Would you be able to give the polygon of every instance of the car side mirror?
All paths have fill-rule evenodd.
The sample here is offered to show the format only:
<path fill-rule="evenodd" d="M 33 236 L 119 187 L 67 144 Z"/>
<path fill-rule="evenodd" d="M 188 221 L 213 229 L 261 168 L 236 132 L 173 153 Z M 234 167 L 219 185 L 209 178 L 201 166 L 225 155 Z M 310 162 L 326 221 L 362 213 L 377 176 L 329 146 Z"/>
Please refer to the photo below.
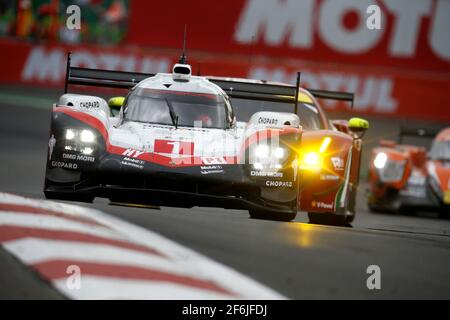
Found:
<path fill-rule="evenodd" d="M 369 122 L 366 120 L 361 118 L 353 117 L 355 118 L 351 118 L 348 122 L 348 128 L 354 133 L 358 133 L 362 135 L 368 128 L 369 130 Z"/>
<path fill-rule="evenodd" d="M 120 109 L 124 103 L 125 99 L 125 97 L 120 96 L 109 98 L 108 105 L 112 111 L 113 110 L 120 111 Z"/>
<path fill-rule="evenodd" d="M 353 117 L 355 118 L 351 118 L 348 122 L 348 128 L 351 132 L 353 136 L 354 139 L 361 139 L 364 135 L 366 131 L 369 127 L 369 122 L 366 120 L 361 118 Z"/>

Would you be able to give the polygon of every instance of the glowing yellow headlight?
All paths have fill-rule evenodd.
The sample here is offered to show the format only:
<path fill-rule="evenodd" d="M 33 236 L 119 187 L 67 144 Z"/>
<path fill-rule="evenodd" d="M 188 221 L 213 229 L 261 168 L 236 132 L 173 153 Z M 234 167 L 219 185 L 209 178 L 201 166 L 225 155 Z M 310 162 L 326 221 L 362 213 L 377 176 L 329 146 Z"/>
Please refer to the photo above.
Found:
<path fill-rule="evenodd" d="M 304 153 L 301 157 L 300 169 L 313 170 L 317 170 L 321 169 L 323 160 L 324 154 L 328 148 L 332 140 L 330 137 L 327 137 L 323 138 L 319 148 L 318 151 L 311 151 Z"/>
<path fill-rule="evenodd" d="M 445 191 L 444 194 L 443 200 L 445 204 L 450 204 L 450 189 L 449 191 Z"/>
<path fill-rule="evenodd" d="M 317 153 L 313 152 L 310 152 L 306 154 L 304 158 L 304 164 L 307 166 L 315 166 L 319 164 L 319 157 Z"/>
<path fill-rule="evenodd" d="M 323 140 L 319 150 L 320 153 L 324 153 L 327 149 L 331 141 L 331 138 L 329 137 L 325 137 Z"/>
<path fill-rule="evenodd" d="M 321 159 L 318 153 L 313 151 L 306 153 L 302 158 L 301 165 L 301 169 L 313 170 L 317 170 L 320 169 L 321 165 Z"/>

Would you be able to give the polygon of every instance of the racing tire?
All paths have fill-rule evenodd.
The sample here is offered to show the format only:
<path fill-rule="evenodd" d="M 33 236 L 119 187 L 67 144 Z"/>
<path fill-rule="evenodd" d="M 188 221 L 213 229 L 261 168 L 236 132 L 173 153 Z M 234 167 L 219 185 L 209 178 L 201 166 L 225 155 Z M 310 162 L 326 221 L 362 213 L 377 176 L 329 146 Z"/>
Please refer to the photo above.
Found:
<path fill-rule="evenodd" d="M 350 223 L 354 221 L 355 217 L 354 213 L 353 215 L 347 215 L 345 218 L 345 223 Z"/>
<path fill-rule="evenodd" d="M 417 211 L 412 207 L 403 207 L 399 208 L 397 213 L 401 215 L 408 216 L 417 216 Z"/>
<path fill-rule="evenodd" d="M 439 208 L 438 211 L 438 218 L 441 219 L 446 220 L 450 220 L 450 213 L 447 211 L 450 209 L 446 208 Z"/>
<path fill-rule="evenodd" d="M 249 209 L 250 218 L 255 219 L 267 220 L 280 221 L 286 222 L 294 220 L 296 216 L 296 213 L 284 213 L 282 214 L 277 212 L 269 211 L 257 210 L 251 209 L 250 211 Z"/>
<path fill-rule="evenodd" d="M 52 191 L 44 191 L 44 194 L 46 199 L 55 200 L 61 200 L 70 201 L 83 202 L 92 203 L 95 197 L 95 195 L 91 194 L 76 194 L 64 193 Z"/>

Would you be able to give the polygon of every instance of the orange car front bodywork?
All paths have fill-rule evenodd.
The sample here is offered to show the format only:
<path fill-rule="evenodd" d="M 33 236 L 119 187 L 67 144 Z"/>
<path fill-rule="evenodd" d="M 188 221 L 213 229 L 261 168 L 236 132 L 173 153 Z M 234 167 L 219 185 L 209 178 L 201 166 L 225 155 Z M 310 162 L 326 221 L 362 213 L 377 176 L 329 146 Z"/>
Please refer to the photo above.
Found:
<path fill-rule="evenodd" d="M 373 196 L 378 198 L 383 196 L 388 188 L 393 188 L 399 190 L 403 188 L 406 184 L 410 175 L 412 168 L 411 163 L 409 160 L 409 155 L 407 151 L 398 150 L 394 148 L 381 147 L 379 148 L 373 148 L 372 153 L 370 164 L 369 174 L 370 188 Z M 403 162 L 404 164 L 404 170 L 401 176 L 398 180 L 392 181 L 387 182 L 381 181 L 379 174 L 373 163 L 376 155 L 383 152 L 385 153 L 390 161 Z M 422 170 L 423 172 L 423 168 L 418 168 Z"/>
<path fill-rule="evenodd" d="M 361 151 L 361 139 L 354 139 L 348 134 L 337 131 L 329 130 L 320 130 L 316 131 L 304 132 L 301 145 L 300 158 L 302 158 L 302 154 L 314 150 L 319 153 L 321 157 L 321 165 L 319 170 L 301 169 L 300 190 L 301 194 L 299 207 L 304 211 L 313 212 L 329 212 L 333 213 L 343 211 L 349 200 L 349 190 L 357 186 L 359 178 L 360 159 Z M 331 139 L 326 151 L 321 154 L 318 150 L 327 136 Z"/>
<path fill-rule="evenodd" d="M 450 211 L 450 193 L 450 165 L 448 161 L 431 158 L 427 159 L 427 152 L 425 148 L 411 145 L 397 145 L 394 143 L 386 143 L 380 140 L 381 147 L 373 148 L 370 162 L 369 181 L 369 188 L 370 192 L 369 201 L 369 205 L 397 210 L 403 206 L 412 207 L 417 205 L 430 209 L 436 207 L 446 207 Z M 385 153 L 390 161 L 394 161 L 398 163 L 404 163 L 403 170 L 399 178 L 388 182 L 380 176 L 380 170 L 375 167 L 374 163 L 375 157 L 380 153 Z M 419 180 L 423 181 L 424 196 L 423 202 L 417 201 L 417 197 L 413 194 L 409 194 L 414 180 Z M 436 136 L 435 141 L 450 141 L 450 129 L 444 129 Z M 397 196 L 398 207 L 392 206 L 393 200 Z"/>

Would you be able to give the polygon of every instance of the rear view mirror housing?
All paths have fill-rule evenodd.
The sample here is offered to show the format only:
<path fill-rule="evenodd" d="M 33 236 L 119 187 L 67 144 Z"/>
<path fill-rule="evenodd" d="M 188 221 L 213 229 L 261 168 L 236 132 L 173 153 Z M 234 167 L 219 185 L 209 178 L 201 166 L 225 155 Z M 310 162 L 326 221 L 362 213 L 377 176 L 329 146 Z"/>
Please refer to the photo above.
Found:
<path fill-rule="evenodd" d="M 351 118 L 348 122 L 348 127 L 352 132 L 356 133 L 360 133 L 365 132 L 368 128 L 369 130 L 369 122 L 366 120 L 361 118 L 353 117 L 355 118 Z"/>
<path fill-rule="evenodd" d="M 364 135 L 366 131 L 369 127 L 369 122 L 366 120 L 361 118 L 353 117 L 355 118 L 351 118 L 348 122 L 348 128 L 351 132 L 353 136 L 354 139 L 361 139 Z"/>
<path fill-rule="evenodd" d="M 117 110 L 118 112 L 124 103 L 126 97 L 120 96 L 116 96 L 118 97 L 113 97 L 108 100 L 108 106 L 113 110 Z"/>

